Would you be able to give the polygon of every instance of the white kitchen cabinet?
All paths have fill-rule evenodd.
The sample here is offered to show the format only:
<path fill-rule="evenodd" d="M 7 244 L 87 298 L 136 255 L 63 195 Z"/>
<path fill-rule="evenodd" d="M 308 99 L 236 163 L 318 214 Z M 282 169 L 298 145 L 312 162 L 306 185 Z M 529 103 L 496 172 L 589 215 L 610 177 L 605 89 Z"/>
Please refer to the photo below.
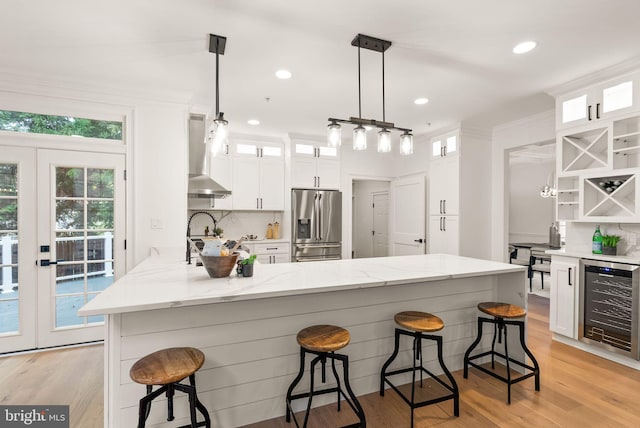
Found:
<path fill-rule="evenodd" d="M 566 257 L 552 256 L 552 260 L 550 270 L 551 276 L 549 326 L 551 331 L 574 339 L 578 339 L 577 322 L 578 311 L 579 263 L 577 259 Z"/>
<path fill-rule="evenodd" d="M 221 210 L 231 210 L 233 206 L 233 185 L 232 162 L 231 156 L 229 152 L 229 147 L 227 144 L 224 151 L 215 155 L 216 156 L 210 155 L 210 176 L 222 186 L 228 190 L 232 191 L 232 194 L 224 198 L 214 199 L 213 202 L 213 208 Z"/>
<path fill-rule="evenodd" d="M 431 158 L 441 158 L 454 156 L 458 154 L 460 150 L 460 140 L 458 131 L 454 131 L 431 139 Z"/>
<path fill-rule="evenodd" d="M 436 150 L 430 158 L 428 184 L 429 216 L 428 223 L 429 229 L 427 233 L 428 251 L 432 253 L 442 252 L 457 255 L 487 259 L 491 258 L 490 247 L 491 235 L 490 231 L 491 211 L 491 134 L 480 129 L 463 126 L 439 137 L 434 138 L 431 142 L 446 141 L 448 136 L 455 137 L 455 150 L 452 155 L 451 149 L 443 150 L 441 156 L 436 156 Z"/>
<path fill-rule="evenodd" d="M 338 148 L 329 147 L 324 143 L 301 140 L 293 140 L 292 145 L 291 168 L 291 187 L 298 188 L 340 189 L 340 167 L 339 154 L 340 152 Z"/>
<path fill-rule="evenodd" d="M 283 146 L 275 143 L 262 144 L 254 143 L 236 143 L 234 151 L 232 164 L 233 182 L 233 210 L 261 210 L 284 211 L 284 165 Z"/>
<path fill-rule="evenodd" d="M 267 240 L 267 241 L 248 243 L 242 243 L 249 250 L 251 254 L 256 254 L 256 258 L 260 263 L 265 264 L 286 263 L 290 262 L 290 242 L 278 240 L 276 241 Z"/>
<path fill-rule="evenodd" d="M 432 162 L 430 168 L 429 203 L 429 211 L 430 215 L 459 215 L 459 188 L 460 182 L 459 169 L 460 161 L 459 157 L 449 157 Z"/>
<path fill-rule="evenodd" d="M 606 174 L 599 174 L 585 175 L 581 177 L 580 199 L 581 215 L 580 220 L 596 222 L 640 222 L 640 186 L 638 182 L 640 175 L 640 168 L 632 169 L 622 169 L 611 171 Z M 612 187 L 607 187 L 612 184 Z"/>
<path fill-rule="evenodd" d="M 428 253 L 440 253 L 458 255 L 460 250 L 459 245 L 460 240 L 459 231 L 459 216 L 429 216 L 429 244 Z"/>
<path fill-rule="evenodd" d="M 556 100 L 556 123 L 558 129 L 596 122 L 640 110 L 640 80 L 638 72 L 591 86 L 559 96 Z"/>

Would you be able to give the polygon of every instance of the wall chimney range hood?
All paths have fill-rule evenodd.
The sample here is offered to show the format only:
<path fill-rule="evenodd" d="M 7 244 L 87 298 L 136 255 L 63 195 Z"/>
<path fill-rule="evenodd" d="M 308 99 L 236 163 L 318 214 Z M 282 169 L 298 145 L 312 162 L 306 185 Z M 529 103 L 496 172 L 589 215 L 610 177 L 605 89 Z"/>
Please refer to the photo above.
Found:
<path fill-rule="evenodd" d="M 210 143 L 204 143 L 205 127 L 205 117 L 201 115 L 191 115 L 189 122 L 189 170 L 188 193 L 188 198 L 204 198 L 208 199 L 219 198 L 223 198 L 231 194 L 231 192 L 212 179 L 209 175 L 209 157 L 207 154 L 209 149 Z"/>

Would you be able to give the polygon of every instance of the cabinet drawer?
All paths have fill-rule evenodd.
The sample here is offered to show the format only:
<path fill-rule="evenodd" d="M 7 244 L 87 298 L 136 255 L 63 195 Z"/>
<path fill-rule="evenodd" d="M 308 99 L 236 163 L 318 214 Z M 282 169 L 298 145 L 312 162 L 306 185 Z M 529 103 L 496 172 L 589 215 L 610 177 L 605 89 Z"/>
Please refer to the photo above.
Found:
<path fill-rule="evenodd" d="M 267 254 L 284 253 L 288 253 L 290 244 L 286 243 L 279 242 L 281 243 L 265 243 L 255 244 L 254 250 L 255 254 Z"/>

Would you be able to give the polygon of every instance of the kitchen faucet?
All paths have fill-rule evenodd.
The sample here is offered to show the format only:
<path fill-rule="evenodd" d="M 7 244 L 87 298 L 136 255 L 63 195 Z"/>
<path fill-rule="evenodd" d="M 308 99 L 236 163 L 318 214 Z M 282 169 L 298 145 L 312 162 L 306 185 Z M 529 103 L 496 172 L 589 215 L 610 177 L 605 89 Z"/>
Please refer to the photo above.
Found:
<path fill-rule="evenodd" d="M 190 229 L 191 222 L 194 217 L 199 214 L 203 214 L 209 216 L 212 220 L 214 226 L 212 230 L 214 233 L 217 228 L 217 221 L 214 216 L 210 213 L 205 211 L 196 211 L 189 217 L 188 221 L 186 234 L 187 238 L 186 243 L 186 261 L 191 265 L 191 246 L 190 242 L 191 232 L 191 227 Z"/>

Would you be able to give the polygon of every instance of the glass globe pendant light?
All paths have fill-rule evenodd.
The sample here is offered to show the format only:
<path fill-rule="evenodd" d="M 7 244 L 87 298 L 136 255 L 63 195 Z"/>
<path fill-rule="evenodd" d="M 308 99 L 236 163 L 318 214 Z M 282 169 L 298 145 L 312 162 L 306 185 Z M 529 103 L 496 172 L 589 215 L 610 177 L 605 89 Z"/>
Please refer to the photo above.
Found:
<path fill-rule="evenodd" d="M 391 151 L 391 135 L 390 131 L 385 128 L 378 132 L 378 138 L 377 151 L 380 153 L 387 153 Z"/>
<path fill-rule="evenodd" d="M 399 148 L 401 156 L 402 155 L 411 155 L 413 152 L 413 135 L 407 131 L 402 134 L 400 138 L 400 143 Z"/>
<path fill-rule="evenodd" d="M 362 150 L 366 150 L 367 144 L 366 129 L 362 125 L 358 125 L 353 131 L 353 150 L 361 151 Z"/>
<path fill-rule="evenodd" d="M 341 147 L 341 126 L 336 121 L 332 121 L 327 127 L 328 147 Z"/>

